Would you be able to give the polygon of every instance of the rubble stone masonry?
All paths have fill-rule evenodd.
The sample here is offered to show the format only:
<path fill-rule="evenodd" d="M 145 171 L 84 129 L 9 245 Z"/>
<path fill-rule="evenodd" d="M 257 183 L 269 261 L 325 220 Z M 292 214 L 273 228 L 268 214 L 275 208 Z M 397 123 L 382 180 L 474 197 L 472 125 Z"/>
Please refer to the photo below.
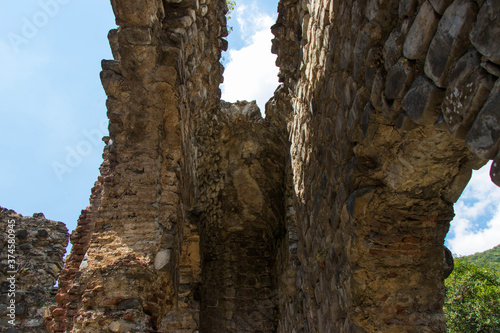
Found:
<path fill-rule="evenodd" d="M 32 333 L 47 332 L 45 328 L 45 318 L 50 315 L 50 307 L 55 304 L 54 296 L 57 292 L 57 286 L 55 286 L 59 273 L 63 267 L 63 259 L 68 243 L 68 230 L 62 222 L 47 220 L 42 213 L 36 213 L 32 216 L 23 216 L 0 206 L 0 281 L 1 287 L 0 300 L 0 332 L 11 332 L 13 328 L 20 332 Z"/>
<path fill-rule="evenodd" d="M 221 51 L 227 49 L 226 4 L 224 0 L 111 0 L 119 28 L 108 33 L 114 59 L 102 61 L 101 77 L 107 98 L 109 128 L 100 176 L 92 190 L 91 205 L 83 212 L 71 237 L 73 248 L 60 277 L 59 292 L 45 324 L 52 332 L 445 332 L 443 281 L 453 268 L 452 255 L 443 245 L 453 214 L 453 206 L 475 170 L 492 160 L 491 179 L 500 186 L 500 2 L 491 0 L 280 0 L 272 50 L 278 57 L 280 85 L 267 105 L 264 119 L 254 102 L 221 102 L 219 85 L 222 81 Z"/>

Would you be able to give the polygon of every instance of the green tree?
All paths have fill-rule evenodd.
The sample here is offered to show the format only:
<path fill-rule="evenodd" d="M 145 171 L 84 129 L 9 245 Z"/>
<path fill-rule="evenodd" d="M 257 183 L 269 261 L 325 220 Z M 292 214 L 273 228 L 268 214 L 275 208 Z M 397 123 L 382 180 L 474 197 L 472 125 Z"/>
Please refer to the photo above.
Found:
<path fill-rule="evenodd" d="M 447 290 L 444 307 L 444 311 L 447 318 L 447 331 L 453 333 L 469 333 L 473 332 L 490 333 L 500 333 L 500 277 L 499 273 L 487 267 L 480 267 L 468 262 L 463 258 L 456 258 L 454 271 L 445 281 L 445 285 Z"/>

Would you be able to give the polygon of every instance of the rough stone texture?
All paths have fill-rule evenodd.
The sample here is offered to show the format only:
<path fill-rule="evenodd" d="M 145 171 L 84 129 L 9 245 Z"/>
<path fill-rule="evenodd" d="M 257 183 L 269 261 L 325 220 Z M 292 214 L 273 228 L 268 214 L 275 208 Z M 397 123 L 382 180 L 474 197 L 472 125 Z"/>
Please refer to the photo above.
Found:
<path fill-rule="evenodd" d="M 500 64 L 500 44 L 498 37 L 500 33 L 500 2 L 493 0 L 486 0 L 480 10 L 473 30 L 472 30 L 470 35 L 471 41 L 481 54 L 485 56 L 491 61 L 497 64 Z"/>
<path fill-rule="evenodd" d="M 273 122 L 273 117 L 268 111 L 266 120 L 261 119 L 260 112 L 255 103 L 240 102 L 233 104 L 222 102 L 218 124 L 212 128 L 219 135 L 213 136 L 216 140 L 213 146 L 215 161 L 205 160 L 210 163 L 203 172 L 198 173 L 200 177 L 209 179 L 201 190 L 207 198 L 207 206 L 200 218 L 201 230 L 201 246 L 203 279 L 201 297 L 201 332 L 220 332 L 223 326 L 225 332 L 274 332 L 276 324 L 276 282 L 271 268 L 275 266 L 276 254 L 276 241 L 283 226 L 285 189 L 283 183 L 284 173 L 285 149 L 281 131 Z M 214 168 L 218 170 L 217 179 L 210 179 Z"/>
<path fill-rule="evenodd" d="M 480 66 L 479 54 L 475 51 L 471 51 L 465 55 L 460 59 L 451 73 L 446 93 L 445 99 L 442 105 L 442 112 L 451 133 L 459 138 L 464 139 L 478 113 L 480 108 L 486 100 L 494 82 L 493 77 L 484 71 Z"/>
<path fill-rule="evenodd" d="M 449 32 L 449 27 L 458 24 L 452 35 L 466 38 L 473 24 L 453 9 L 441 19 L 428 1 L 417 7 L 417 2 L 401 1 L 397 16 L 389 8 L 390 1 L 379 1 L 375 7 L 368 1 L 326 1 L 315 1 L 304 9 L 301 1 L 281 1 L 279 8 L 278 26 L 273 29 L 277 39 L 274 43 L 285 91 L 290 92 L 275 101 L 290 101 L 289 131 L 295 217 L 293 231 L 298 240 L 296 256 L 290 255 L 287 262 L 280 262 L 281 282 L 279 292 L 279 332 L 445 332 L 445 322 L 441 309 L 444 294 L 443 279 L 450 272 L 449 253 L 442 244 L 453 214 L 452 206 L 470 178 L 471 170 L 484 164 L 484 160 L 468 151 L 463 138 L 451 136 L 443 116 L 441 105 L 445 89 L 439 89 L 423 71 L 427 56 L 443 56 L 445 65 L 444 78 L 453 69 L 463 50 L 445 48 L 442 55 L 426 50 L 440 24 L 443 37 Z M 365 42 L 371 47 L 365 62 L 364 77 L 359 78 L 353 62 L 346 58 L 346 49 L 353 48 L 353 35 L 345 32 L 368 23 L 392 22 L 374 40 Z M 316 26 L 309 24 L 307 36 L 317 36 L 316 41 L 291 34 L 298 27 L 293 22 L 307 13 Z M 353 6 L 371 8 L 366 20 L 358 21 L 350 14 Z M 395 63 L 401 44 L 404 55 L 413 71 L 409 76 L 401 60 Z M 287 253 L 289 243 L 282 242 L 283 253 Z M 454 8 L 462 6 L 462 1 L 454 1 Z M 294 44 L 302 44 L 301 50 L 293 49 Z M 292 62 L 298 52 L 300 62 Z M 377 17 L 373 8 L 382 10 Z M 472 115 L 472 123 L 481 120 Z M 480 70 L 473 75 L 485 75 Z M 405 34 L 409 21 L 412 26 Z M 433 5 L 446 3 L 433 1 Z M 448 88 L 445 78 L 443 88 Z"/>
<path fill-rule="evenodd" d="M 439 111 L 438 107 L 441 103 L 443 98 L 443 92 L 433 84 L 433 82 L 423 76 L 419 76 L 414 82 L 402 101 L 402 105 L 405 110 L 407 115 L 415 122 L 422 125 L 430 125 L 435 123 L 439 116 Z"/>
<path fill-rule="evenodd" d="M 30 217 L 24 217 L 11 210 L 0 207 L 0 226 L 2 231 L 0 235 L 0 279 L 1 287 L 0 318 L 0 331 L 5 332 L 12 327 L 7 321 L 11 319 L 6 316 L 9 312 L 7 307 L 10 303 L 9 288 L 10 284 L 7 279 L 14 275 L 16 288 L 15 295 L 15 307 L 16 313 L 15 324 L 18 331 L 38 333 L 47 331 L 45 327 L 45 317 L 50 314 L 49 307 L 55 303 L 54 298 L 57 289 L 54 285 L 63 266 L 63 258 L 69 238 L 68 231 L 63 223 L 45 219 L 43 214 L 37 213 Z M 8 225 L 14 225 L 13 232 L 14 238 L 9 238 Z M 9 239 L 15 239 L 14 243 L 9 243 Z M 18 272 L 13 274 L 7 273 L 10 271 Z M 15 249 L 8 246 L 15 245 Z"/>
<path fill-rule="evenodd" d="M 470 150 L 479 156 L 488 159 L 494 159 L 498 152 L 500 143 L 500 80 L 497 80 L 486 102 L 479 113 L 470 130 L 467 134 L 466 141 Z"/>
<path fill-rule="evenodd" d="M 425 64 L 425 72 L 427 76 L 434 80 L 438 87 L 443 87 L 447 84 L 448 74 L 452 65 L 467 49 L 470 44 L 468 36 L 476 17 L 477 11 L 477 3 L 471 0 L 455 0 L 446 10 L 440 21 L 435 35 L 430 45 Z"/>
<path fill-rule="evenodd" d="M 420 8 L 418 14 L 409 31 L 403 47 L 404 56 L 410 59 L 424 59 L 427 51 L 438 25 L 439 17 L 435 12 L 431 4 L 427 1 L 425 1 Z"/>
<path fill-rule="evenodd" d="M 453 215 L 453 205 L 471 177 L 471 169 L 483 166 L 487 159 L 496 159 L 491 170 L 492 180 L 498 184 L 499 96 L 498 73 L 489 43 L 471 43 L 472 29 L 494 31 L 499 24 L 484 28 L 476 21 L 493 2 L 392 0 L 280 0 L 272 50 L 277 56 L 280 85 L 266 107 L 264 120 L 254 102 L 220 102 L 220 51 L 226 48 L 225 0 L 138 1 L 133 3 L 112 0 L 119 28 L 108 34 L 115 60 L 103 61 L 102 83 L 108 96 L 109 137 L 105 138 L 104 162 L 90 202 L 72 239 L 75 245 L 62 277 L 57 307 L 52 307 L 52 331 L 105 332 L 446 332 L 442 309 L 445 277 L 450 273 L 451 257 L 443 242 Z"/>

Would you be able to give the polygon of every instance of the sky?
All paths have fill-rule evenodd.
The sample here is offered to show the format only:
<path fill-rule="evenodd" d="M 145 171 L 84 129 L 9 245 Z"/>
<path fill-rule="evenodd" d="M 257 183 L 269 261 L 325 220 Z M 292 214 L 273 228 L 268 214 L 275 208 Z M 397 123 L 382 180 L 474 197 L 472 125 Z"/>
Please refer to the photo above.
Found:
<path fill-rule="evenodd" d="M 99 173 L 103 147 L 101 137 L 107 135 L 106 99 L 99 77 L 101 59 L 112 59 L 106 32 L 116 27 L 109 0 L 21 0 L 0 2 L 0 205 L 24 215 L 43 212 L 47 218 L 64 222 L 70 231 L 74 230 L 81 210 L 88 206 L 91 189 Z M 256 100 L 262 111 L 278 84 L 275 62 L 276 56 L 270 53 L 272 35 L 269 28 L 277 18 L 277 0 L 236 0 L 237 6 L 228 23 L 233 29 L 228 38 L 230 49 L 223 54 L 225 67 L 224 82 L 221 87 L 223 99 L 232 102 L 239 100 Z M 452 221 L 446 244 L 456 255 L 465 255 L 486 250 L 500 243 L 500 189 L 489 181 L 489 166 L 474 173 L 473 179 L 456 205 L 456 218 Z"/>

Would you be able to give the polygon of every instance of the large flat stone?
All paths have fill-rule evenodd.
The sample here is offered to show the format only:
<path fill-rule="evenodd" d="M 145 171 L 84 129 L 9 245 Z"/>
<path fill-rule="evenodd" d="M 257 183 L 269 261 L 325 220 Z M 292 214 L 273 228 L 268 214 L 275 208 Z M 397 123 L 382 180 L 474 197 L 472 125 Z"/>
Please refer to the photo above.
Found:
<path fill-rule="evenodd" d="M 385 95 L 388 99 L 393 100 L 402 98 L 414 79 L 415 71 L 413 62 L 407 59 L 402 57 L 398 61 L 395 65 L 391 67 L 387 76 L 385 87 Z"/>
<path fill-rule="evenodd" d="M 477 5 L 474 1 L 468 0 L 456 0 L 452 5 L 447 8 L 439 23 L 437 31 L 430 45 L 425 64 L 425 73 L 440 87 L 445 87 L 450 69 L 456 59 L 465 53 L 470 42 L 468 36 L 468 34 L 474 23 L 477 12 Z"/>
<path fill-rule="evenodd" d="M 478 156 L 487 159 L 493 159 L 497 155 L 500 142 L 500 80 L 497 80 L 486 102 L 477 117 L 471 129 L 467 134 L 466 138 L 466 142 L 469 149 Z"/>
<path fill-rule="evenodd" d="M 500 1 L 496 0 L 487 0 L 480 9 L 475 26 L 470 34 L 471 43 L 477 48 L 477 50 L 491 61 L 500 65 Z"/>
<path fill-rule="evenodd" d="M 463 140 L 471 127 L 479 111 L 488 97 L 493 84 L 493 79 L 480 65 L 480 55 L 475 51 L 471 51 L 462 57 L 451 72 L 442 109 L 443 115 L 451 134 Z"/>
<path fill-rule="evenodd" d="M 443 91 L 435 86 L 430 80 L 423 76 L 419 76 L 413 83 L 408 92 L 403 99 L 402 106 L 409 118 L 419 125 L 430 125 L 436 122 L 439 116 L 438 109 L 443 97 Z"/>
<path fill-rule="evenodd" d="M 430 43 L 438 26 L 439 18 L 437 14 L 430 3 L 426 0 L 421 6 L 416 18 L 409 31 L 403 47 L 403 53 L 406 58 L 411 59 L 423 59 L 425 56 Z"/>

